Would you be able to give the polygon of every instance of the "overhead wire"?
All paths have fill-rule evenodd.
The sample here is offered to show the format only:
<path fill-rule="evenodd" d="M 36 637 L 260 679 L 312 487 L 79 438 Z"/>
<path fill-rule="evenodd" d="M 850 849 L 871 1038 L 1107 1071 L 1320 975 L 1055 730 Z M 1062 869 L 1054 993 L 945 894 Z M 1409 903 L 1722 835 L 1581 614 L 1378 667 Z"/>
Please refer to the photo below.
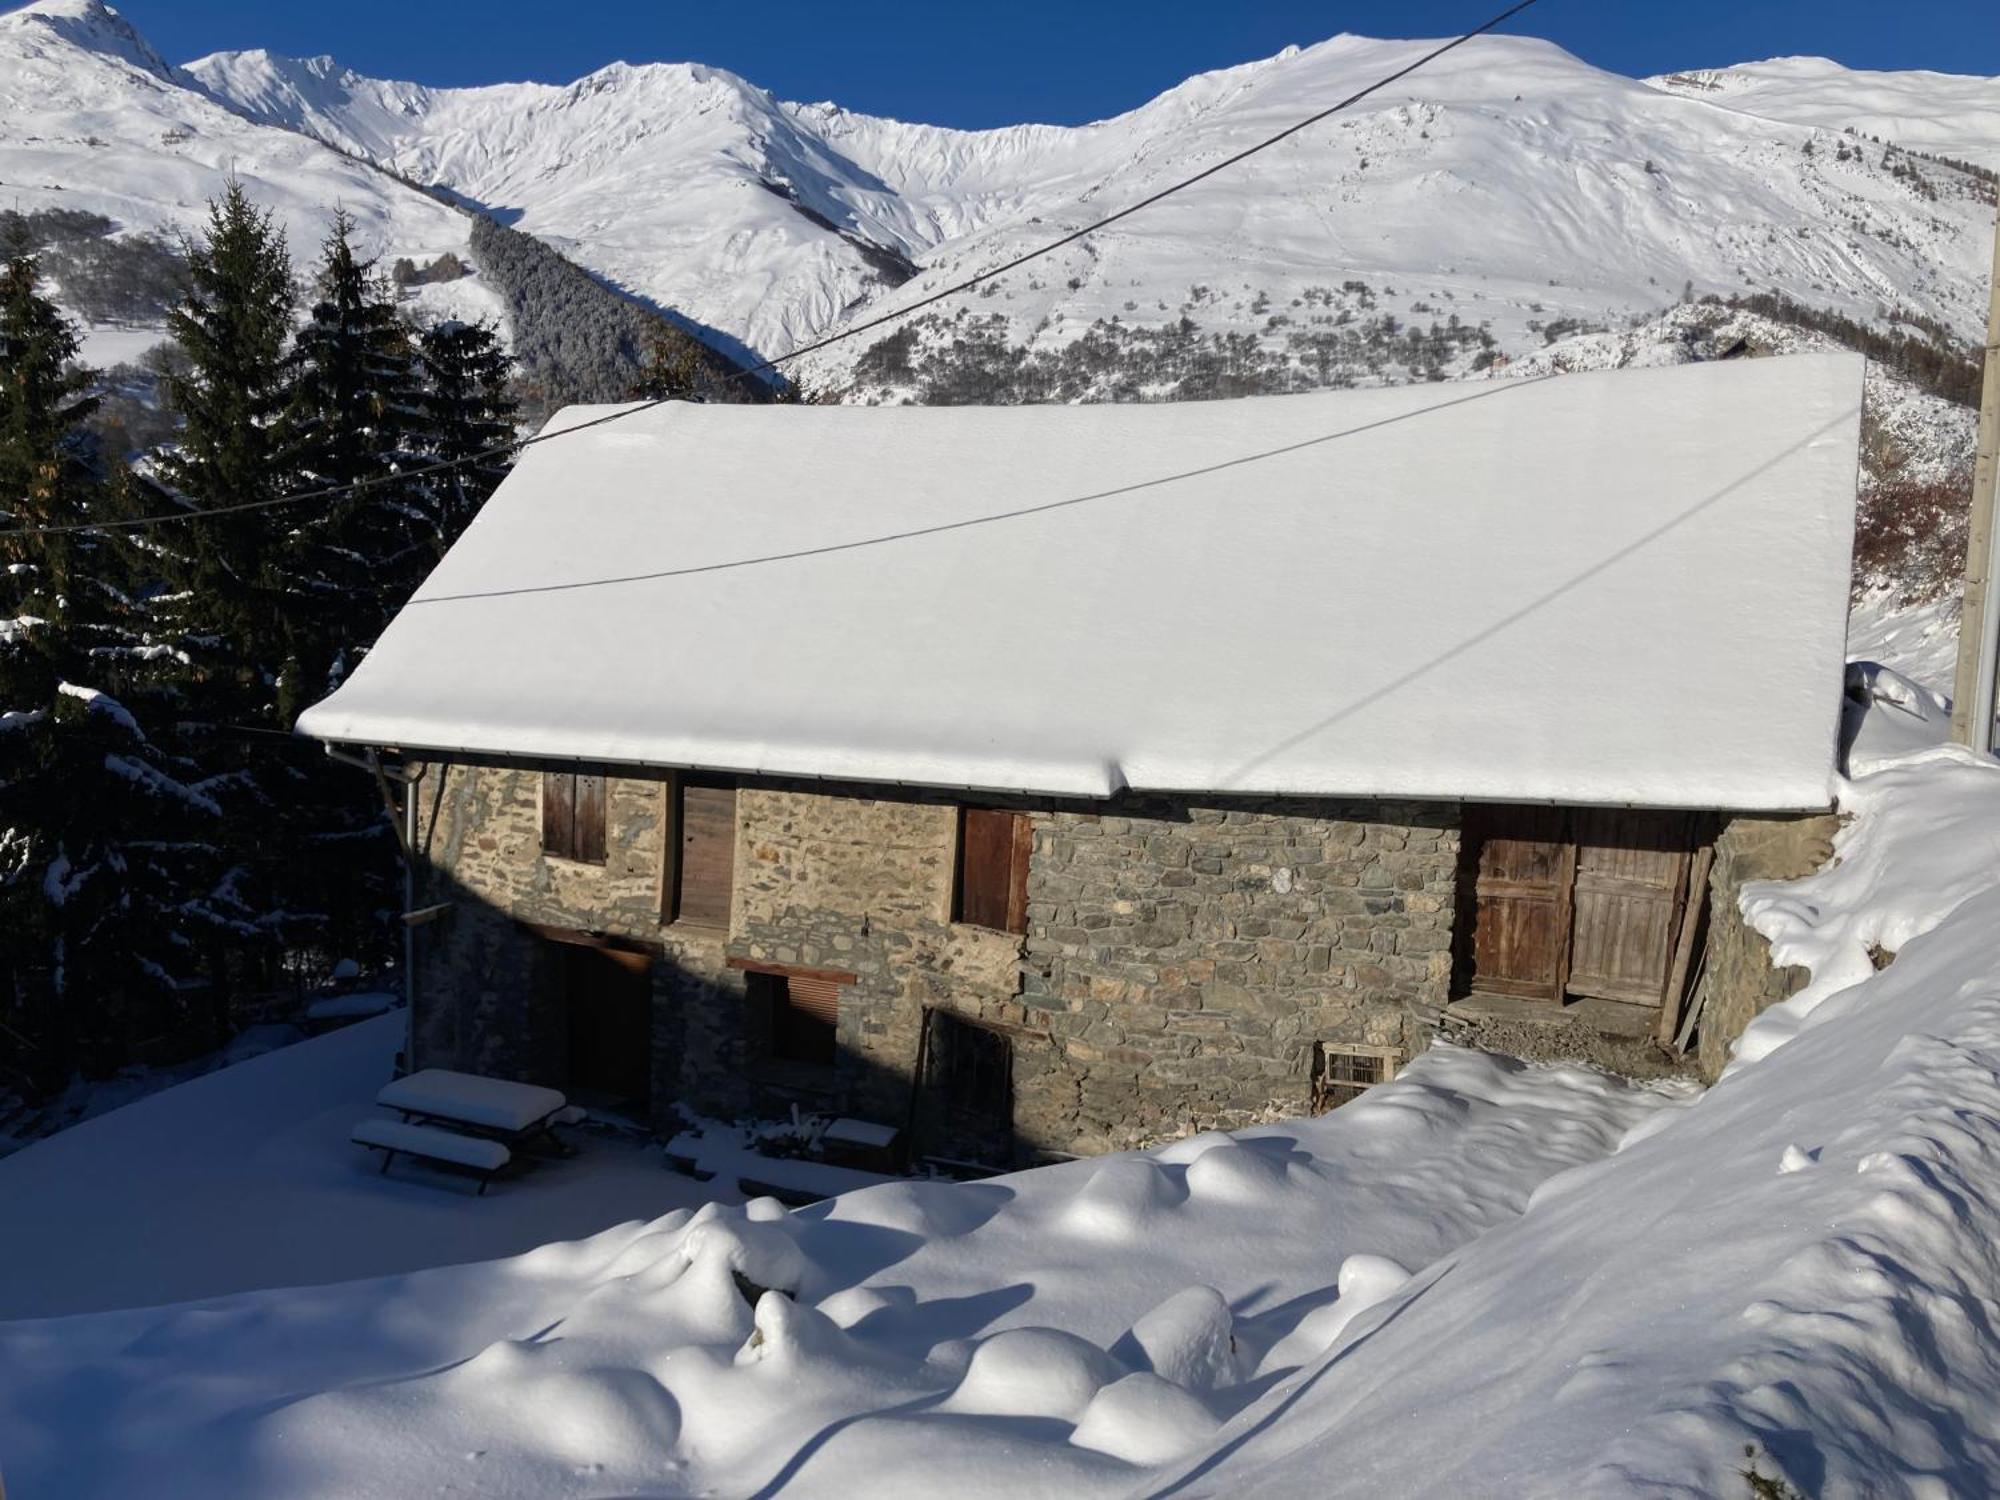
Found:
<path fill-rule="evenodd" d="M 1536 4 L 1538 0 L 1517 0 L 1496 15 L 1338 101 L 1190 175 L 1072 231 L 910 302 L 788 351 L 736 369 L 726 378 L 743 381 L 909 316 L 1014 271 L 1149 208 L 1323 122 L 1503 24 Z M 364 494 L 369 490 L 486 463 L 657 408 L 676 398 L 647 399 L 581 422 L 515 440 L 451 460 L 441 460 L 384 475 L 272 497 L 130 517 L 48 525 L 0 528 L 0 538 L 137 529 Z"/>

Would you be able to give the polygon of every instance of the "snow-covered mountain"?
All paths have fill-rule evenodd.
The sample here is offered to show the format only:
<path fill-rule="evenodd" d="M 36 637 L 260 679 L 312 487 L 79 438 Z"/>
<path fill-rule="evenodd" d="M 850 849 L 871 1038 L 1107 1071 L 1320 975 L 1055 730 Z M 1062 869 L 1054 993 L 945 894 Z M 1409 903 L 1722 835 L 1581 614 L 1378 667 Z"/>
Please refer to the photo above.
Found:
<path fill-rule="evenodd" d="M 957 131 L 778 100 L 734 73 L 695 64 L 612 65 L 572 84 L 441 89 L 362 77 L 333 61 L 233 51 L 172 68 L 102 0 L 40 0 L 0 20 L 0 178 L 23 209 L 66 203 L 109 214 L 128 232 L 189 223 L 232 169 L 306 247 L 336 202 L 358 217 L 371 249 L 419 258 L 466 245 L 466 220 L 408 183 L 436 187 L 556 246 L 612 285 L 686 318 L 726 349 L 769 355 L 909 301 L 1161 187 L 1407 62 L 1426 44 L 1344 37 L 1191 79 L 1132 112 L 1088 126 Z M 1126 336 L 1183 324 L 1320 366 L 1321 378 L 1357 378 L 1326 351 L 1339 329 L 1446 328 L 1428 373 L 1462 373 L 1591 329 L 1625 329 L 1695 294 L 1770 290 L 1879 328 L 1912 314 L 1970 343 L 1982 327 L 1992 184 L 1979 164 L 2000 161 L 2000 80 L 1851 72 L 1819 59 L 1791 59 L 1640 81 L 1609 74 L 1533 38 L 1487 37 L 1232 171 L 942 310 L 917 338 L 935 348 L 973 327 L 994 344 L 1062 352 L 1094 326 Z M 825 355 L 803 372 L 814 385 L 847 386 L 872 335 Z M 423 294 L 479 299 L 478 278 Z M 1929 155 L 1900 152 L 1844 132 L 1847 126 Z M 896 396 L 893 379 L 857 393 Z"/>
<path fill-rule="evenodd" d="M 1365 282 L 1382 310 L 1421 321 L 1432 311 L 1491 326 L 1503 349 L 1538 346 L 1547 325 L 1619 323 L 1696 293 L 1769 289 L 1873 323 L 1902 306 L 1973 337 L 1982 320 L 1989 184 L 1945 164 L 1860 148 L 1838 122 L 1962 160 L 2000 160 L 2000 81 L 1860 73 L 1799 59 L 1644 83 L 1596 70 L 1545 41 L 1490 36 L 1341 116 L 1009 281 L 972 309 L 1003 315 L 1012 340 L 1060 344 L 1099 318 L 1263 331 L 1311 289 Z M 616 282 L 767 354 L 911 299 L 1165 185 L 1409 61 L 1427 44 L 1346 37 L 1192 79 L 1128 114 L 1088 126 L 956 131 L 779 101 L 733 73 L 694 65 L 614 65 L 566 87 L 527 84 L 446 90 L 362 78 L 329 60 L 218 53 L 187 71 L 250 117 L 309 133 L 486 205 Z M 922 268 L 904 283 L 897 261 Z"/>
<path fill-rule="evenodd" d="M 65 208 L 108 216 L 120 237 L 196 229 L 231 173 L 285 227 L 297 261 L 309 257 L 337 204 L 355 216 L 362 242 L 376 252 L 426 258 L 466 248 L 470 225 L 464 214 L 299 134 L 252 121 L 206 92 L 197 81 L 173 68 L 117 13 L 96 0 L 41 0 L 0 18 L 0 205 L 25 214 Z M 94 329 L 85 352 L 96 361 L 126 357 L 160 335 L 156 328 Z M 476 315 L 499 311 L 475 278 L 422 290 L 438 306 Z"/>

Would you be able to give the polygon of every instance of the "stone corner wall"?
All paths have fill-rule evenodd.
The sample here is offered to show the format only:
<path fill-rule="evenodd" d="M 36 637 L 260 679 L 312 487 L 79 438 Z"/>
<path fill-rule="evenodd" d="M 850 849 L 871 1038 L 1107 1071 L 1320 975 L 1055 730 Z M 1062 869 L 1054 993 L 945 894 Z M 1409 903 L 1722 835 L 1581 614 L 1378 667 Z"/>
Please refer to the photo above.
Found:
<path fill-rule="evenodd" d="M 1744 921 L 1738 901 L 1746 882 L 1797 879 L 1821 869 L 1832 857 L 1832 838 L 1840 823 L 1836 814 L 1829 813 L 1784 817 L 1738 816 L 1730 819 L 1716 839 L 1714 864 L 1710 876 L 1710 911 L 1705 980 L 1706 996 L 1695 1049 L 1703 1077 L 1712 1082 L 1729 1060 L 1731 1046 L 1758 1013 L 1798 992 L 1809 976 L 1805 968 L 1774 966 L 1768 942 Z"/>

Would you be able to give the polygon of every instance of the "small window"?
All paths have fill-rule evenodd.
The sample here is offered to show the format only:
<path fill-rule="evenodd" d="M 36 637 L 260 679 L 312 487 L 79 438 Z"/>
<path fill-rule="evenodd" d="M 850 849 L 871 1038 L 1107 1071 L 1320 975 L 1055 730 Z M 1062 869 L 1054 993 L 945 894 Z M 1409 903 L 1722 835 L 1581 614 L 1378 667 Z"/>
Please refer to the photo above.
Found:
<path fill-rule="evenodd" d="M 960 809 L 957 873 L 953 907 L 953 921 L 1019 934 L 1026 933 L 1027 879 L 1033 832 L 1029 817 L 1025 812 L 972 808 Z"/>
<path fill-rule="evenodd" d="M 667 920 L 726 930 L 730 919 L 736 834 L 736 787 L 730 783 L 683 776 L 674 785 L 674 836 L 677 841 Z"/>
<path fill-rule="evenodd" d="M 1316 1049 L 1312 1094 L 1312 1109 L 1315 1115 L 1336 1108 L 1357 1098 L 1371 1086 L 1388 1081 L 1395 1076 L 1400 1057 L 1398 1048 L 1356 1045 L 1332 1046 L 1322 1043 Z"/>
<path fill-rule="evenodd" d="M 747 974 L 747 991 L 750 1003 L 762 1023 L 765 1056 L 772 1061 L 831 1068 L 835 1060 L 837 1031 L 839 985 L 834 980 L 756 971 Z"/>
<path fill-rule="evenodd" d="M 953 1114 L 982 1129 L 1011 1131 L 1013 1110 L 1012 1068 L 1013 1052 L 1011 1040 L 1002 1032 L 973 1023 L 941 1009 L 928 1012 L 928 1080 Z"/>
<path fill-rule="evenodd" d="M 578 772 L 545 772 L 542 777 L 542 848 L 547 855 L 585 863 L 602 864 L 606 861 L 605 813 L 606 777 Z"/>

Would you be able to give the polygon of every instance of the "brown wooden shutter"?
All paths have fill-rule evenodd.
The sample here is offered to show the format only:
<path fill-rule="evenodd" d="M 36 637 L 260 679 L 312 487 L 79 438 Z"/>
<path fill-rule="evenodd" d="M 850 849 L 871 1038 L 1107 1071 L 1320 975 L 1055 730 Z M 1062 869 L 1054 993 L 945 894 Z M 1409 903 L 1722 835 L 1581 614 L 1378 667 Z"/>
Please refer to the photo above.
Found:
<path fill-rule="evenodd" d="M 579 773 L 575 778 L 574 809 L 574 845 L 571 857 L 581 862 L 603 864 L 606 859 L 606 777 Z"/>
<path fill-rule="evenodd" d="M 961 812 L 961 831 L 957 921 L 1019 934 L 1026 931 L 1026 880 L 1033 832 L 1026 813 L 965 807 Z"/>
<path fill-rule="evenodd" d="M 830 1065 L 835 1061 L 840 986 L 833 980 L 790 974 L 781 981 L 772 1019 L 772 1051 L 775 1056 L 797 1062 Z"/>
<path fill-rule="evenodd" d="M 566 772 L 545 772 L 542 776 L 542 846 L 545 853 L 564 858 L 571 857 L 575 842 L 574 775 Z"/>
<path fill-rule="evenodd" d="M 675 910 L 676 920 L 707 926 L 727 928 L 730 916 L 736 831 L 736 788 L 726 785 L 683 783 L 680 790 L 678 886 Z"/>

